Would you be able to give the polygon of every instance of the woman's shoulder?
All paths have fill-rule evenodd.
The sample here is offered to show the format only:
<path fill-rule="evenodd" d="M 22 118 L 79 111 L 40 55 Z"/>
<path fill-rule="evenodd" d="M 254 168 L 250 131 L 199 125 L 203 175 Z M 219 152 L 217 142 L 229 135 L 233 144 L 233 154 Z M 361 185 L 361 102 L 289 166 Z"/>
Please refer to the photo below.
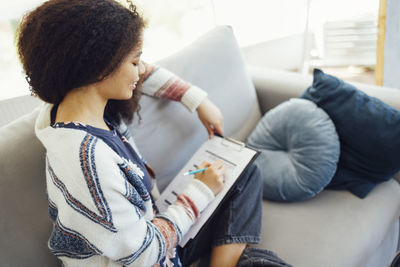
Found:
<path fill-rule="evenodd" d="M 47 152 L 48 157 L 67 160 L 71 160 L 77 157 L 87 157 L 89 154 L 91 157 L 104 158 L 105 162 L 112 160 L 112 161 L 121 162 L 120 158 L 103 140 L 92 133 L 83 125 L 72 123 L 74 122 L 61 124 L 51 125 L 50 114 L 53 105 L 49 104 L 44 104 L 41 108 L 35 124 L 35 131 L 36 135 L 43 145 Z"/>
<path fill-rule="evenodd" d="M 74 158 L 78 156 L 80 158 L 86 158 L 88 157 L 107 162 L 111 160 L 120 163 L 121 161 L 120 157 L 99 137 L 87 131 L 83 127 L 82 129 L 76 128 L 67 128 L 62 127 L 50 129 L 52 133 L 48 135 L 46 139 L 43 143 L 49 155 L 50 154 L 56 155 L 59 157 L 70 157 Z"/>

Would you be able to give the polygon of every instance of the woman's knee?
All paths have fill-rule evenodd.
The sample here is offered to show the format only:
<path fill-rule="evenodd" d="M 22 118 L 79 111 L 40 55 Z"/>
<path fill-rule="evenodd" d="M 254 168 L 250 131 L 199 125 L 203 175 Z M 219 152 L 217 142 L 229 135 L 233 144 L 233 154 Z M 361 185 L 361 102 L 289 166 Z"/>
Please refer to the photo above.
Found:
<path fill-rule="evenodd" d="M 249 190 L 255 194 L 259 192 L 263 193 L 262 192 L 262 178 L 260 168 L 255 164 L 253 162 L 243 174 L 237 186 L 238 191 L 240 192 Z"/>

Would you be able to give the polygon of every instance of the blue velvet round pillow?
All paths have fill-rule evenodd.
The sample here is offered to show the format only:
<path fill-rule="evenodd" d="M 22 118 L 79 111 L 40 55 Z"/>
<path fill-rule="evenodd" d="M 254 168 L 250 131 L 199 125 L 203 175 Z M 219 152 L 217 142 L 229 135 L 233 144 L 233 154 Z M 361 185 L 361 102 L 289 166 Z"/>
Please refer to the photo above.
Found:
<path fill-rule="evenodd" d="M 260 167 L 263 178 L 263 193 L 264 199 L 279 201 L 302 201 L 312 198 L 328 185 L 336 171 L 340 150 L 340 144 L 334 124 L 326 113 L 309 100 L 295 98 L 283 103 L 266 113 L 248 138 L 248 145 L 260 149 L 261 153 L 255 163 Z"/>

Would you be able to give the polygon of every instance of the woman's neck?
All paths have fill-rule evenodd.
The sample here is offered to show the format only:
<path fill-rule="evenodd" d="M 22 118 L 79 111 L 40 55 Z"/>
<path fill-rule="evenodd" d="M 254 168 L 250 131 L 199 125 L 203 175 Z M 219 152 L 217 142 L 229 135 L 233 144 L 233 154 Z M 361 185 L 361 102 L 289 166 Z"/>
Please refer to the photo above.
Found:
<path fill-rule="evenodd" d="M 96 89 L 92 86 L 77 88 L 69 92 L 64 98 L 59 105 L 56 116 L 55 122 L 59 122 L 76 121 L 84 123 L 95 127 L 104 129 L 109 130 L 109 128 L 104 121 L 104 111 L 108 100 L 103 98 L 102 96 L 98 94 Z"/>

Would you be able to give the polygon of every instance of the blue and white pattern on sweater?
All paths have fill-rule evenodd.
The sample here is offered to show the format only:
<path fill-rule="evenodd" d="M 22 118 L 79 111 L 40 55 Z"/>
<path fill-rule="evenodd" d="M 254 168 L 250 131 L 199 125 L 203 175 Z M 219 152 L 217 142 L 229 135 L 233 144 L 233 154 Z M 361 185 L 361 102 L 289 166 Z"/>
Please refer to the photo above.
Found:
<path fill-rule="evenodd" d="M 157 229 L 157 228 L 151 225 L 151 222 L 147 221 L 146 220 L 147 226 L 147 231 L 144 239 L 140 247 L 141 248 L 130 255 L 129 255 L 125 257 L 118 259 L 117 262 L 124 265 L 128 265 L 133 263 L 143 252 L 149 245 L 153 240 L 153 239 L 156 235 L 158 239 L 164 243 L 162 239 L 162 235 Z M 157 260 L 158 261 L 162 260 L 161 259 L 161 249 Z"/>
<path fill-rule="evenodd" d="M 143 183 L 141 178 L 135 170 L 136 170 L 132 165 L 128 165 L 125 161 L 124 163 L 118 164 L 124 175 L 129 183 L 125 183 L 126 188 L 127 186 L 127 191 L 126 195 L 125 195 L 130 202 L 141 209 L 144 212 L 146 212 L 145 201 L 150 201 L 150 195 L 147 190 Z"/>
<path fill-rule="evenodd" d="M 113 232 L 117 231 L 113 224 L 112 215 L 108 205 L 105 199 L 98 180 L 95 163 L 93 159 L 94 150 L 97 139 L 87 133 L 81 144 L 80 155 L 81 167 L 85 177 L 90 193 L 99 213 L 102 215 L 100 216 L 81 203 L 78 199 L 74 198 L 62 181 L 58 178 L 50 164 L 49 160 L 47 158 L 47 170 L 53 182 L 60 190 L 63 194 L 66 201 L 71 207 L 94 222 L 99 224 Z"/>
<path fill-rule="evenodd" d="M 52 127 L 50 123 L 50 115 L 53 105 L 44 104 L 39 113 L 35 126 L 35 132 L 46 149 L 46 177 L 50 216 L 54 223 L 53 231 L 48 244 L 52 252 L 67 266 L 89 266 L 116 267 L 122 264 L 132 266 L 151 266 L 157 263 L 163 264 L 163 257 L 167 258 L 177 242 L 188 229 L 193 222 L 181 206 L 173 204 L 166 210 L 164 214 L 155 218 L 152 208 L 151 196 L 143 180 L 144 167 L 138 162 L 127 159 L 115 152 L 111 146 L 99 137 L 82 128 Z M 186 195 L 194 196 L 194 204 L 198 207 L 200 212 L 214 197 L 212 192 L 203 184 L 192 183 L 185 190 Z"/>
<path fill-rule="evenodd" d="M 100 255 L 103 253 L 98 249 L 85 238 L 84 236 L 77 232 L 62 225 L 60 221 L 57 219 L 53 226 L 53 230 L 49 242 L 49 247 L 51 251 L 54 255 L 58 257 L 65 256 L 78 259 L 83 259 L 88 258 L 95 255 Z"/>
<path fill-rule="evenodd" d="M 90 134 L 87 134 L 83 140 L 81 144 L 80 151 L 80 160 L 81 168 L 86 180 L 87 185 L 93 200 L 98 210 L 103 217 L 105 221 L 109 222 L 111 226 L 113 223 L 111 211 L 102 191 L 96 169 L 96 165 L 94 157 L 95 153 L 95 148 L 98 138 L 97 138 Z M 110 230 L 114 231 L 115 229 L 113 225 L 110 229 Z"/>

